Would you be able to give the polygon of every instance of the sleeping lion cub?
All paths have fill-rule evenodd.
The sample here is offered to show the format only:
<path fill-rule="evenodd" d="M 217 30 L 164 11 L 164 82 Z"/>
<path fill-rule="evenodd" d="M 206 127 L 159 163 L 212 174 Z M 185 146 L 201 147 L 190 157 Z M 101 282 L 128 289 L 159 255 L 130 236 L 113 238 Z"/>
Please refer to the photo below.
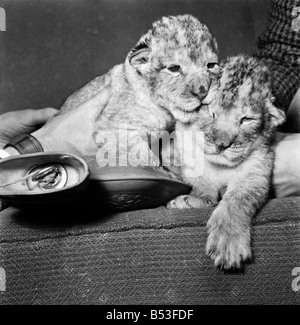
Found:
<path fill-rule="evenodd" d="M 190 131 L 202 131 L 204 135 L 204 141 L 197 144 L 201 147 L 202 153 L 197 159 L 197 170 L 190 168 L 188 159 L 184 161 L 181 170 L 181 175 L 185 182 L 193 186 L 192 192 L 188 195 L 180 196 L 168 204 L 168 208 L 196 208 L 207 206 L 218 205 L 212 214 L 208 222 L 208 238 L 205 252 L 214 260 L 215 265 L 225 269 L 240 268 L 242 263 L 251 258 L 251 239 L 250 234 L 252 218 L 265 203 L 268 197 L 274 160 L 274 133 L 277 126 L 284 122 L 285 118 L 283 113 L 272 105 L 270 86 L 270 78 L 267 68 L 255 59 L 243 56 L 229 58 L 221 64 L 222 73 L 219 90 L 211 105 L 201 108 L 197 121 L 189 124 L 178 122 L 176 126 L 177 132 Z M 202 176 L 194 177 L 198 172 L 202 168 Z M 177 140 L 177 149 L 180 149 L 181 142 Z"/>
<path fill-rule="evenodd" d="M 175 119 L 188 120 L 192 117 L 195 117 L 204 101 L 208 102 L 215 87 L 219 70 L 217 50 L 217 44 L 207 27 L 194 17 L 190 15 L 164 17 L 153 23 L 152 28 L 142 37 L 134 48 L 129 53 L 124 63 L 113 67 L 107 74 L 97 77 L 67 99 L 62 108 L 62 112 L 66 112 L 88 100 L 107 87 L 111 87 L 111 97 L 106 107 L 98 113 L 98 117 L 95 122 L 95 140 L 100 147 L 104 142 L 97 136 L 103 131 L 116 132 L 122 130 L 126 130 L 128 137 L 128 147 L 124 149 L 130 151 L 131 146 L 136 144 L 136 139 L 142 135 L 140 155 L 149 156 L 152 165 L 157 166 L 160 162 L 149 149 L 147 135 L 155 136 L 154 131 L 167 130 L 175 126 Z"/>

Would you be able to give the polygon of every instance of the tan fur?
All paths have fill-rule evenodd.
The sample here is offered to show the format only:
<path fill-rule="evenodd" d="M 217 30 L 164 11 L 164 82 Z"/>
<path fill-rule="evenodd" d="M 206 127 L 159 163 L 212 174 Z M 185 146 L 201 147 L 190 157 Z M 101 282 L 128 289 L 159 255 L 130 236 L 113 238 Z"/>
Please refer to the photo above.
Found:
<path fill-rule="evenodd" d="M 134 144 L 138 135 L 143 135 L 143 143 L 145 154 L 149 152 L 147 137 L 151 131 L 168 130 L 174 126 L 174 117 L 183 121 L 198 117 L 197 113 L 203 101 L 211 99 L 210 90 L 215 90 L 216 77 L 219 71 L 216 42 L 205 25 L 201 24 L 197 19 L 189 15 L 164 17 L 154 23 L 152 27 L 140 40 L 127 56 L 125 63 L 114 67 L 106 75 L 98 77 L 70 97 L 62 107 L 63 112 L 67 111 L 86 101 L 107 86 L 112 88 L 110 101 L 103 111 L 99 111 L 99 116 L 95 124 L 95 140 L 100 131 L 106 130 L 110 131 L 129 128 L 129 147 Z M 157 159 L 150 153 L 154 165 L 158 164 Z M 180 67 L 179 71 L 173 71 L 176 67 Z M 102 145 L 100 140 L 97 145 Z M 209 62 L 214 66 L 208 66 Z"/>
<path fill-rule="evenodd" d="M 198 157 L 198 164 L 197 168 L 203 170 L 203 175 L 199 177 L 192 177 L 199 171 L 188 167 L 190 161 L 184 161 L 181 170 L 181 175 L 185 182 L 193 186 L 192 194 L 179 197 L 169 203 L 167 208 L 198 208 L 218 204 L 207 224 L 208 230 L 208 237 L 206 249 L 207 254 L 214 260 L 215 265 L 225 269 L 234 268 L 240 268 L 243 262 L 251 258 L 251 220 L 268 199 L 270 181 L 274 163 L 274 140 L 276 127 L 284 121 L 284 115 L 271 104 L 272 97 L 270 91 L 270 79 L 267 69 L 253 58 L 238 56 L 229 59 L 222 64 L 222 74 L 218 93 L 211 105 L 201 108 L 197 121 L 190 124 L 177 123 L 176 128 L 178 132 L 191 131 L 200 131 L 204 133 L 205 140 L 203 144 L 199 143 L 204 154 Z M 177 147 L 178 151 L 184 149 Z"/>

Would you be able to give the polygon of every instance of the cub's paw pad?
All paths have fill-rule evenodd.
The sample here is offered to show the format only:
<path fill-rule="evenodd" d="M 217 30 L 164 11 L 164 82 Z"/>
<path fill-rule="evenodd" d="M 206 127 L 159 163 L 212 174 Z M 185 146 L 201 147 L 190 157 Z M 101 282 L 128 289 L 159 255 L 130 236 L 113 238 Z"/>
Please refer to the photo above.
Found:
<path fill-rule="evenodd" d="M 189 209 L 193 208 L 189 205 L 188 201 L 189 195 L 181 195 L 174 199 L 169 202 L 166 207 L 169 209 Z"/>
<path fill-rule="evenodd" d="M 200 208 L 204 207 L 211 206 L 211 205 L 205 202 L 204 202 L 202 198 L 198 198 L 190 195 L 183 195 L 174 199 L 167 204 L 167 208 L 170 209 L 185 209 Z"/>

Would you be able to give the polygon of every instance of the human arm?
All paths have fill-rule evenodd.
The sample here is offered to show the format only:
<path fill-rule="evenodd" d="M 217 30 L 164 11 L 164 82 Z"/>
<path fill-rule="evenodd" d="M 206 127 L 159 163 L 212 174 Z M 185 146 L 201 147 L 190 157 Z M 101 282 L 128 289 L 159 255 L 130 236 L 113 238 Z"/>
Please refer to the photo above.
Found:
<path fill-rule="evenodd" d="M 11 112 L 0 115 L 0 150 L 9 142 L 17 136 L 21 134 L 28 133 L 32 132 L 43 125 L 48 121 L 59 114 L 59 111 L 53 108 L 47 108 L 39 110 L 26 110 Z M 6 202 L 0 199 L 0 211 L 4 210 L 7 206 Z M 7 149 L 8 154 L 13 155 L 18 153 L 14 148 Z"/>

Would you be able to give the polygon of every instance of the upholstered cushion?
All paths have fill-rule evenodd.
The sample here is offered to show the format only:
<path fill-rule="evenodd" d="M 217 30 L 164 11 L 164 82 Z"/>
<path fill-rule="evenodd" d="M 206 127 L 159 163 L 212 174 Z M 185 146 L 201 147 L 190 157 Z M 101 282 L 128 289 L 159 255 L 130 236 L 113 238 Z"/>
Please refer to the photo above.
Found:
<path fill-rule="evenodd" d="M 0 214 L 0 268 L 5 269 L 7 281 L 5 292 L 0 292 L 0 304 L 188 304 L 244 304 L 248 303 L 265 304 L 295 304 L 300 302 L 300 292 L 292 291 L 292 270 L 296 267 L 300 267 L 300 198 L 289 198 L 277 200 L 271 200 L 254 221 L 253 238 L 254 262 L 246 267 L 245 273 L 239 274 L 227 274 L 215 269 L 212 262 L 204 253 L 206 238 L 205 224 L 212 210 L 201 210 L 169 211 L 163 208 L 110 215 L 105 215 L 99 211 L 90 211 L 84 208 L 80 211 L 28 212 L 9 209 Z"/>

